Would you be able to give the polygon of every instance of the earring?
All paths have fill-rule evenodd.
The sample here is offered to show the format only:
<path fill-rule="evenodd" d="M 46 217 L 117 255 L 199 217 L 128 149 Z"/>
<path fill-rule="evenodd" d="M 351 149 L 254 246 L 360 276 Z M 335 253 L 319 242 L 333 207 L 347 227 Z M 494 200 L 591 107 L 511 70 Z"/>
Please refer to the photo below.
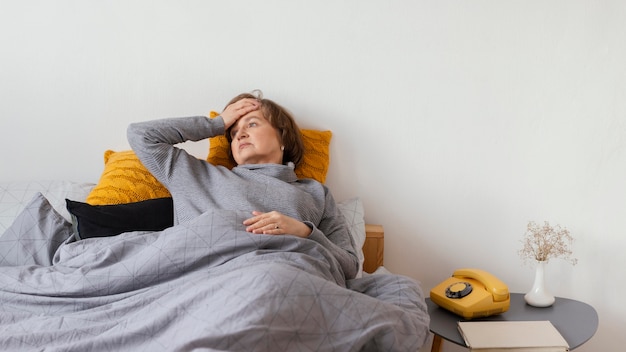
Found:
<path fill-rule="evenodd" d="M 281 146 L 281 151 L 284 151 L 285 147 L 283 146 Z"/>

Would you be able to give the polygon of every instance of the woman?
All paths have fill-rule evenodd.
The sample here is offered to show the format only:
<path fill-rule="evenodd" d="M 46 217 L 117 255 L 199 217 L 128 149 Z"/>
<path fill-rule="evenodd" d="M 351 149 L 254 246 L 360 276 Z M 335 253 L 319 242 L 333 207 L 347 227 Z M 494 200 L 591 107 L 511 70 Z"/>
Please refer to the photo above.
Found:
<path fill-rule="evenodd" d="M 171 118 L 131 124 L 128 129 L 128 139 L 131 146 L 144 165 L 173 195 L 175 224 L 188 221 L 211 209 L 243 210 L 250 212 L 251 216 L 243 222 L 247 231 L 255 234 L 296 236 L 316 241 L 332 253 L 339 263 L 345 279 L 354 278 L 359 267 L 353 240 L 343 217 L 327 187 L 312 179 L 298 179 L 294 171 L 295 165 L 301 160 L 303 150 L 300 132 L 293 118 L 284 108 L 270 100 L 246 93 L 238 95 L 229 102 L 221 115 L 213 119 L 202 116 L 181 118 Z M 173 145 L 187 141 L 197 141 L 225 133 L 231 144 L 231 155 L 237 165 L 232 170 L 200 160 Z"/>

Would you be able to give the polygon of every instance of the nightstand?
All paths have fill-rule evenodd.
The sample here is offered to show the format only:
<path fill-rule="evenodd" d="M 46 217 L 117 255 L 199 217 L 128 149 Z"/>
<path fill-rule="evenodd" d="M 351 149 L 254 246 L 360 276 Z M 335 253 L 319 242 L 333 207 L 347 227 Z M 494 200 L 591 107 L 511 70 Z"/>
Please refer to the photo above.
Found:
<path fill-rule="evenodd" d="M 551 307 L 539 308 L 528 305 L 524 300 L 524 294 L 518 293 L 511 293 L 510 306 L 508 312 L 484 318 L 472 319 L 476 321 L 518 321 L 549 320 L 559 331 L 573 350 L 588 341 L 595 333 L 598 327 L 599 320 L 596 310 L 591 306 L 582 302 L 570 299 L 557 297 L 555 302 Z M 467 347 L 457 327 L 457 322 L 465 319 L 440 307 L 434 303 L 430 299 L 426 299 L 430 320 L 430 330 L 434 336 L 431 352 L 439 352 L 444 339 L 461 346 Z"/>

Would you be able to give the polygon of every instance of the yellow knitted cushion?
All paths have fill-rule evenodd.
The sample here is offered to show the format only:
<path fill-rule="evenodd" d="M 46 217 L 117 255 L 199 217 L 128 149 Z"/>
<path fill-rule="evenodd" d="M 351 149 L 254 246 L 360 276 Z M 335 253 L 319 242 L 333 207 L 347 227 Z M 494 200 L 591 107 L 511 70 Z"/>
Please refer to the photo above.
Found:
<path fill-rule="evenodd" d="M 304 148 L 304 152 L 303 157 L 299 165 L 296 167 L 295 172 L 299 178 L 313 178 L 321 183 L 325 183 L 326 175 L 328 171 L 330 160 L 329 146 L 332 135 L 332 131 L 321 131 L 304 129 L 301 130 Z"/>
<path fill-rule="evenodd" d="M 332 131 L 322 131 L 306 129 L 301 130 L 304 148 L 303 158 L 295 170 L 296 175 L 300 178 L 311 178 L 316 180 L 321 183 L 325 182 L 327 172 L 329 167 L 330 159 L 329 147 L 332 136 Z M 232 169 L 235 165 L 229 158 L 229 152 L 230 146 L 225 136 L 215 136 L 210 139 L 209 155 L 206 160 L 215 165 L 220 165 Z M 220 114 L 211 110 L 210 117 L 213 118 Z"/>
<path fill-rule="evenodd" d="M 121 204 L 135 202 L 155 198 L 172 197 L 169 192 L 143 165 L 133 151 L 125 151 L 115 152 L 111 150 L 107 150 L 104 154 L 105 168 L 98 183 L 89 194 L 86 201 L 88 204 L 95 205 Z"/>

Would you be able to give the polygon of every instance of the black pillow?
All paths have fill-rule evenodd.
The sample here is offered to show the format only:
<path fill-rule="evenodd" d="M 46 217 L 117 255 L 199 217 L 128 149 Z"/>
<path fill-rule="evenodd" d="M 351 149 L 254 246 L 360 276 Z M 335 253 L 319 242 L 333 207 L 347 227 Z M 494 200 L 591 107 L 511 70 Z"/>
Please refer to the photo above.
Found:
<path fill-rule="evenodd" d="M 173 204 L 171 196 L 166 198 L 160 198 L 125 204 L 109 205 L 92 205 L 66 199 L 66 205 L 68 210 L 72 216 L 74 225 L 80 239 L 95 237 L 101 237 L 112 236 L 131 231 L 158 231 L 173 226 Z"/>

